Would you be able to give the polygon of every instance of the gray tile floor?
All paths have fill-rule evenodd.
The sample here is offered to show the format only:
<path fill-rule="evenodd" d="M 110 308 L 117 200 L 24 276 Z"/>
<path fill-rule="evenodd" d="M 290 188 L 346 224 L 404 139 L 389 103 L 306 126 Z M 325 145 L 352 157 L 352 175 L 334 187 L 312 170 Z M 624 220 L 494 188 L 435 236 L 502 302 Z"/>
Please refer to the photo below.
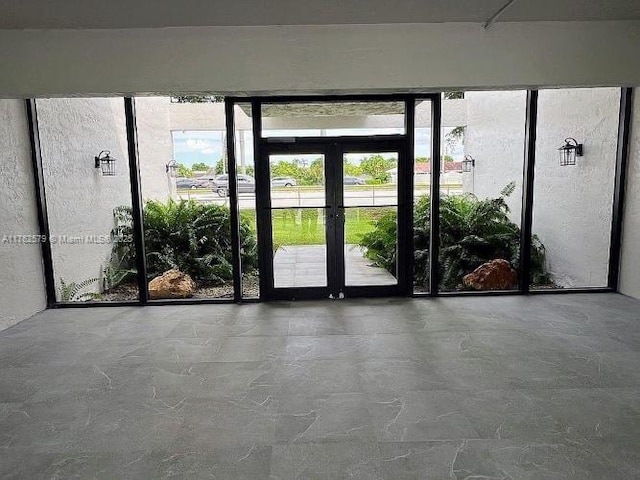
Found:
<path fill-rule="evenodd" d="M 410 479 L 622 479 L 640 477 L 640 302 L 612 294 L 424 299 L 378 299 L 241 305 L 49 310 L 0 333 L 0 478 L 115 478 Z"/>

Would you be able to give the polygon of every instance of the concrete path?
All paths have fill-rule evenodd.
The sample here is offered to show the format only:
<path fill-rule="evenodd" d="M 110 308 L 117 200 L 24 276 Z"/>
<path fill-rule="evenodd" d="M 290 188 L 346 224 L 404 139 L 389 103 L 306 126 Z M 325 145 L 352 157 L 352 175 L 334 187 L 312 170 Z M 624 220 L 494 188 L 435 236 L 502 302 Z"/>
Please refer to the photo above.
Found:
<path fill-rule="evenodd" d="M 326 259 L 326 245 L 307 245 L 305 246 L 288 246 L 280 248 L 277 252 L 274 259 L 274 284 L 276 288 L 299 287 L 318 287 L 327 286 Z M 373 266 L 371 261 L 363 256 L 363 250 L 358 245 L 345 245 L 345 278 L 347 286 L 394 285 L 398 281 L 388 272 L 382 268 Z"/>

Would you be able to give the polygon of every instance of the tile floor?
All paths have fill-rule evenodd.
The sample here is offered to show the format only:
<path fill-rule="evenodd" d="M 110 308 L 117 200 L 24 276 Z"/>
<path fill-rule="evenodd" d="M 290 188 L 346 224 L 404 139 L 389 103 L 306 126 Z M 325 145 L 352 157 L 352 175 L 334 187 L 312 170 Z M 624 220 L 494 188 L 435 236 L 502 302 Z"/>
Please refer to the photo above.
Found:
<path fill-rule="evenodd" d="M 0 333 L 0 478 L 45 478 L 396 479 L 619 479 L 640 478 L 640 302 L 616 294 L 591 294 L 422 299 L 379 299 L 239 305 L 176 306 L 48 310 Z"/>

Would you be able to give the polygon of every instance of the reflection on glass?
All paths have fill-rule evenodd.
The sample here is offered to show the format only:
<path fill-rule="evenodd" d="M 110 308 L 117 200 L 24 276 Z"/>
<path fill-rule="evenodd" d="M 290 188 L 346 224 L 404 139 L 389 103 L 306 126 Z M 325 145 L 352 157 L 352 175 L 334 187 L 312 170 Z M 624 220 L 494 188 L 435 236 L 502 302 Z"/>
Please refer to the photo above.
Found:
<path fill-rule="evenodd" d="M 37 100 L 44 181 L 48 199 L 48 210 L 56 294 L 56 300 L 60 302 L 105 301 L 124 301 L 138 299 L 135 269 L 135 254 L 131 223 L 131 194 L 125 125 L 124 102 L 122 98 L 60 99 Z M 95 168 L 94 157 L 105 150 L 115 159 L 113 176 L 104 176 L 100 168 Z"/>
<path fill-rule="evenodd" d="M 443 101 L 443 119 L 451 119 L 443 127 L 442 137 L 443 153 L 440 181 L 441 192 L 440 207 L 439 290 L 444 291 L 471 290 L 513 290 L 518 288 L 518 271 L 520 256 L 520 227 L 526 105 L 526 91 L 479 91 L 465 93 L 463 98 Z M 454 114 L 462 107 L 465 115 L 459 118 Z M 465 157 L 467 161 L 466 170 L 464 166 Z M 467 120 L 463 125 L 461 119 Z"/>
<path fill-rule="evenodd" d="M 585 88 L 544 90 L 539 91 L 533 212 L 532 267 L 530 285 L 532 289 L 557 288 L 602 287 L 607 286 L 616 154 L 620 88 Z M 557 149 L 563 146 L 567 137 L 575 138 L 584 148 L 583 156 L 577 157 L 575 165 L 561 166 Z"/>
<path fill-rule="evenodd" d="M 265 103 L 262 107 L 263 137 L 321 136 L 378 135 L 400 134 L 404 133 L 404 102 L 307 102 L 305 103 L 289 103 L 285 104 Z"/>
<path fill-rule="evenodd" d="M 327 261 L 325 223 L 325 212 L 323 208 L 302 208 L 275 209 L 270 212 L 272 217 L 274 285 L 275 288 L 295 287 L 322 287 L 327 286 Z"/>
<path fill-rule="evenodd" d="M 345 285 L 350 286 L 362 286 L 393 285 L 397 284 L 397 207 L 353 207 L 345 209 L 345 249 L 344 253 L 345 267 Z"/>

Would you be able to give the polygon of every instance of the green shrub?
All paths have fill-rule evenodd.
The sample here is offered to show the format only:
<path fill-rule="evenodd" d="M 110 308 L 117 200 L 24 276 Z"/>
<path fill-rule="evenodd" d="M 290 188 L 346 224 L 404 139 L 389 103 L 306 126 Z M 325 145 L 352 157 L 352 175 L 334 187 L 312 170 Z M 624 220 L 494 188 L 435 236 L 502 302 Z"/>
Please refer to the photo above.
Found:
<path fill-rule="evenodd" d="M 232 279 L 232 253 L 230 219 L 230 210 L 226 207 L 215 205 L 203 205 L 192 200 L 171 201 L 166 202 L 146 201 L 143 219 L 148 279 L 149 280 L 174 267 L 189 275 L 201 285 L 219 285 Z M 257 266 L 257 243 L 255 234 L 249 223 L 240 216 L 241 253 L 243 272 L 253 272 Z M 131 232 L 131 209 L 119 207 L 120 216 L 119 223 L 116 228 L 125 239 Z M 127 258 L 127 266 L 134 266 L 134 247 L 132 241 L 123 245 L 116 242 L 113 250 L 119 252 L 118 258 Z M 123 211 L 129 216 L 122 216 Z"/>
<path fill-rule="evenodd" d="M 505 199 L 514 192 L 515 184 L 511 183 L 503 189 L 498 198 L 478 200 L 474 195 L 442 196 L 440 203 L 440 235 L 441 240 L 438 259 L 440 267 L 440 286 L 444 289 L 462 289 L 462 277 L 487 261 L 499 258 L 509 261 L 514 269 L 518 268 L 520 252 L 520 228 L 508 218 L 509 208 Z M 396 259 L 396 237 L 397 221 L 395 212 L 390 212 L 376 222 L 372 231 L 363 237 L 360 245 L 365 248 L 365 256 L 394 274 Z M 430 196 L 422 196 L 415 205 L 414 214 L 414 277 L 417 285 L 427 286 L 429 282 L 430 220 Z M 545 249 L 535 234 L 532 239 L 531 280 L 534 285 L 549 284 L 550 280 L 545 267 Z"/>

